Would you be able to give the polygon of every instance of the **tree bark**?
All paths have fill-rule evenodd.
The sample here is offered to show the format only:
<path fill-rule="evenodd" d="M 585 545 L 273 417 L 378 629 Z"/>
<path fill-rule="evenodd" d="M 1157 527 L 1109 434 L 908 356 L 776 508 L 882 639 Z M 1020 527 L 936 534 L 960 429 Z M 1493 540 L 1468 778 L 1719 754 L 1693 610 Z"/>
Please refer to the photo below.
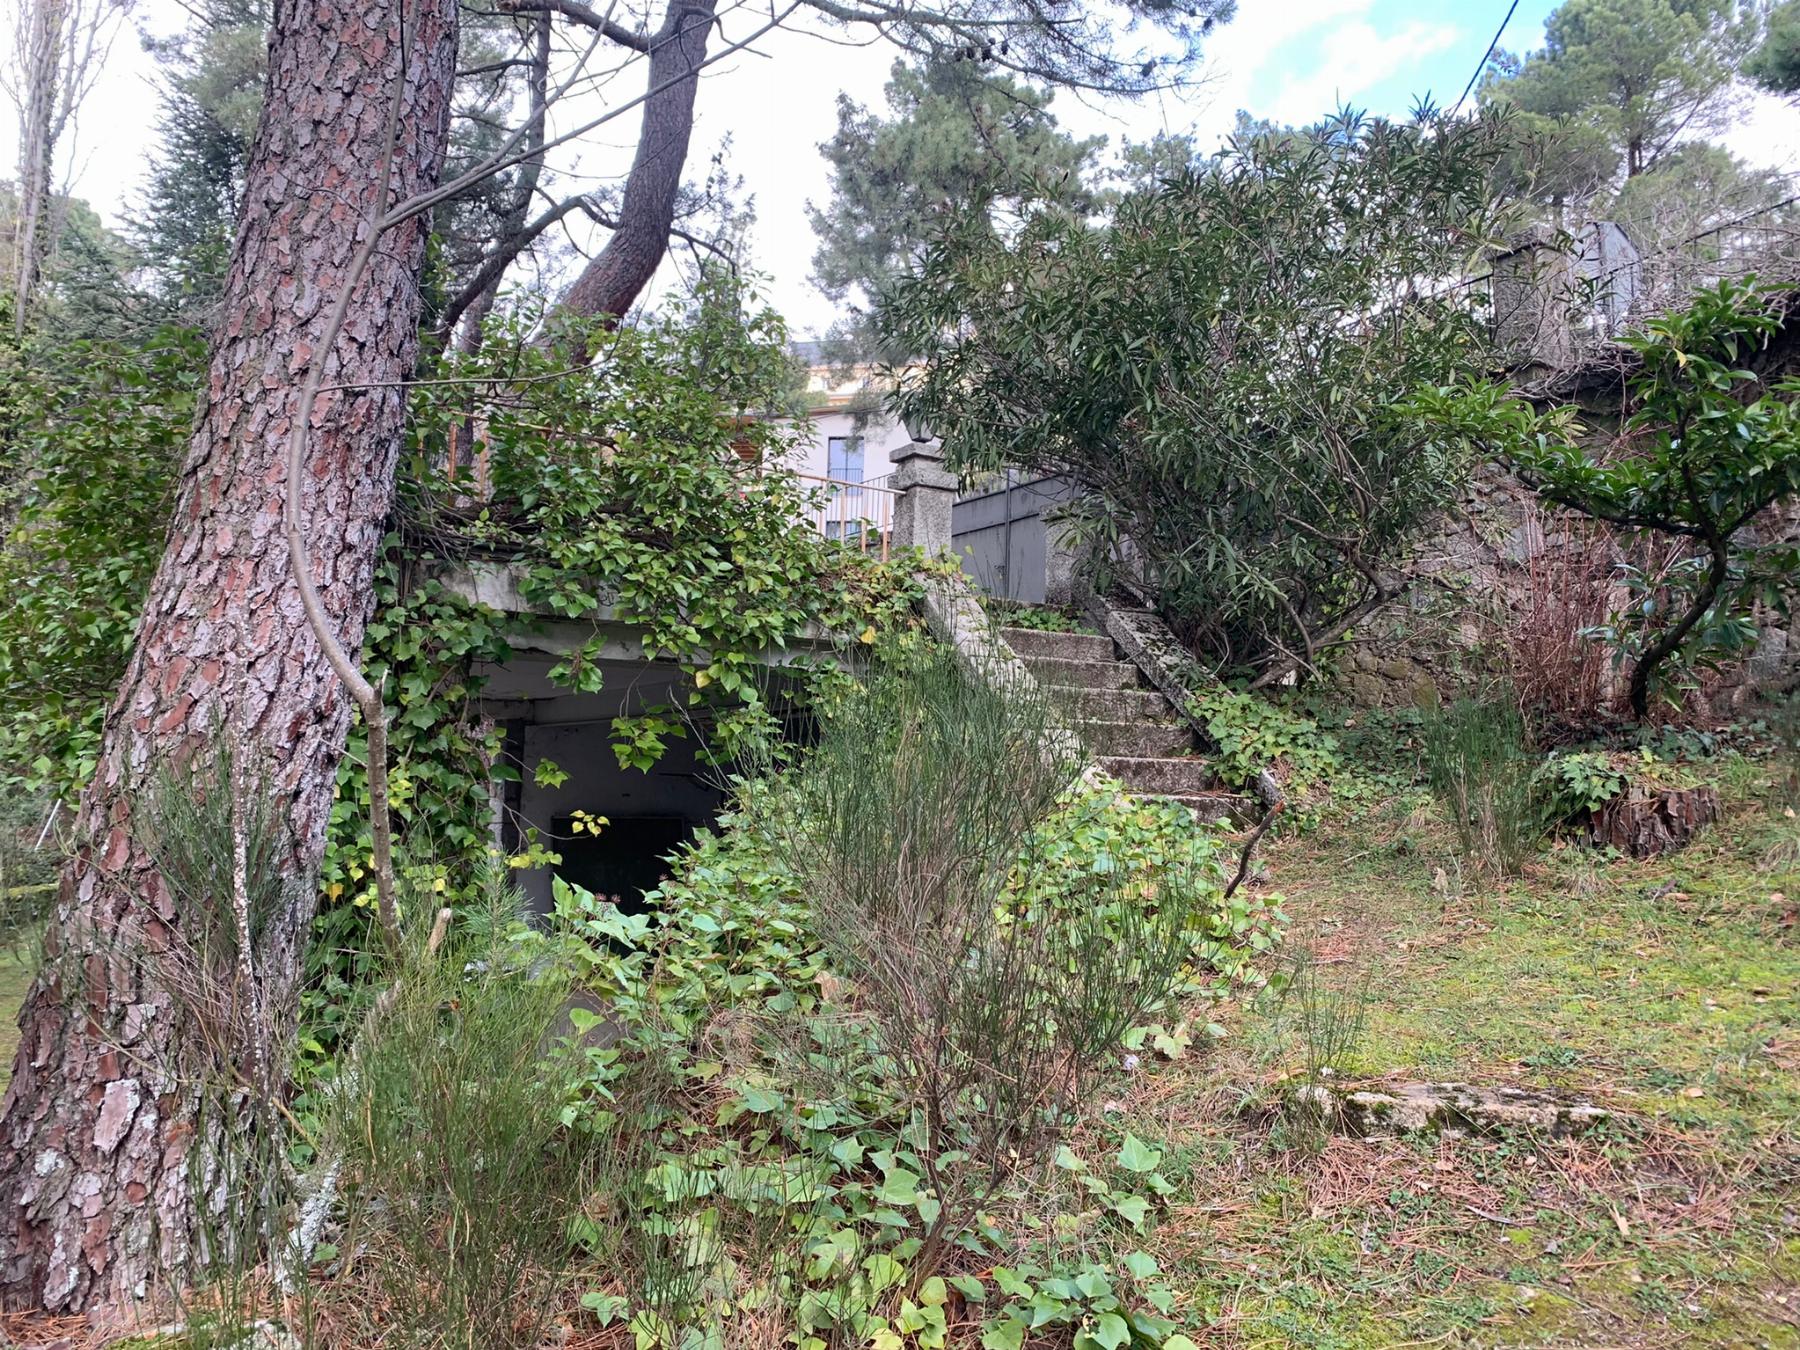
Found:
<path fill-rule="evenodd" d="M 50 175 L 58 132 L 56 124 L 57 86 L 67 14 L 63 0 L 41 0 L 25 9 L 15 36 L 23 39 L 16 60 L 22 88 L 18 92 L 20 135 L 18 185 L 18 220 L 13 269 L 14 337 L 24 337 L 43 249 L 39 236 L 50 193 Z"/>
<path fill-rule="evenodd" d="M 667 252 L 679 189 L 690 144 L 698 85 L 698 69 L 705 58 L 717 0 L 672 0 L 663 24 L 651 39 L 648 80 L 651 93 L 644 104 L 639 139 L 621 202 L 617 229 L 564 295 L 560 307 L 564 313 L 582 318 L 623 317 L 647 285 Z"/>
<path fill-rule="evenodd" d="M 455 0 L 277 0 L 266 91 L 211 361 L 208 402 L 191 441 L 171 530 L 76 826 L 77 850 L 64 871 L 41 972 L 20 1015 L 22 1038 L 0 1115 L 0 1305 L 117 1312 L 161 1280 L 181 1280 L 203 1255 L 198 1238 L 238 1203 L 230 1162 L 198 1115 L 209 1061 L 169 969 L 198 918 L 182 911 L 133 830 L 134 796 L 154 769 L 226 741 L 274 792 L 291 837 L 283 902 L 262 935 L 263 1001 L 278 1045 L 290 1031 L 334 785 L 353 709 L 303 617 L 281 530 L 286 451 L 298 389 L 376 200 L 389 107 L 403 100 L 392 170 L 396 197 L 434 186 L 444 158 L 456 48 Z M 391 499 L 407 377 L 415 359 L 426 224 L 421 216 L 389 234 L 353 296 L 312 424 L 304 513 L 315 579 L 347 648 L 358 649 L 371 604 L 373 567 Z"/>
<path fill-rule="evenodd" d="M 1692 630 L 1718 599 L 1729 576 L 1729 552 L 1727 538 L 1714 529 L 1707 539 L 1711 560 L 1706 581 L 1679 622 L 1641 655 L 1634 667 L 1629 686 L 1629 701 L 1636 718 L 1641 722 L 1648 717 L 1651 680 L 1656 670 L 1670 657 L 1678 652 Z"/>

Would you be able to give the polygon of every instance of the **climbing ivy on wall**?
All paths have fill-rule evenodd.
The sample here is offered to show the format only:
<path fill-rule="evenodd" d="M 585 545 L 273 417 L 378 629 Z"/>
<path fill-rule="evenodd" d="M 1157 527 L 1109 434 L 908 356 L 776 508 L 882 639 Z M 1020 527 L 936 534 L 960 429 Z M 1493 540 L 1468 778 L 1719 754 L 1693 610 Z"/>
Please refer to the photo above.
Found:
<path fill-rule="evenodd" d="M 389 704 L 393 810 L 414 892 L 461 900 L 490 836 L 489 780 L 518 772 L 502 760 L 497 732 L 480 714 L 478 667 L 508 658 L 507 633 L 522 621 L 466 598 L 446 583 L 451 571 L 474 564 L 507 566 L 539 618 L 596 622 L 604 616 L 642 630 L 646 657 L 678 666 L 687 676 L 679 704 L 638 708 L 612 726 L 621 765 L 648 769 L 675 738 L 705 724 L 709 749 L 726 758 L 778 726 L 763 662 L 824 634 L 854 643 L 910 616 L 916 592 L 909 567 L 824 540 L 802 524 L 807 492 L 779 465 L 795 434 L 770 414 L 786 411 L 795 382 L 781 321 L 730 280 L 711 279 L 688 306 L 659 320 L 588 336 L 593 363 L 572 368 L 522 320 L 471 361 L 452 356 L 413 388 L 399 507 L 379 570 L 363 662 Z M 17 521 L 0 552 L 0 573 L 15 601 L 0 616 L 0 783 L 74 797 L 90 772 L 104 709 L 124 665 L 144 590 L 162 547 L 170 485 L 186 442 L 204 369 L 204 344 L 195 333 L 173 333 L 144 351 L 86 348 L 16 386 L 7 399 L 7 446 L 39 467 L 14 493 Z M 354 980 L 366 940 L 369 864 L 365 746 L 357 729 L 340 772 L 313 963 L 316 988 Z M 569 690 L 602 687 L 599 629 L 551 672 Z M 790 697 L 830 670 L 826 662 L 783 683 Z M 470 450 L 486 448 L 479 476 Z"/>

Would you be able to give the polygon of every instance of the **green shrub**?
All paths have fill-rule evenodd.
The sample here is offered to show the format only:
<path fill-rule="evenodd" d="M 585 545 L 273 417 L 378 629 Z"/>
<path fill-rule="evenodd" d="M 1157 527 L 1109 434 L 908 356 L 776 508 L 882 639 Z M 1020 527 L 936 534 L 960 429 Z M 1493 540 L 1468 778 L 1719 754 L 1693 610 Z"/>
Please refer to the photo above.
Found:
<path fill-rule="evenodd" d="M 1269 699 L 1213 684 L 1189 695 L 1188 710 L 1202 721 L 1214 749 L 1214 764 L 1222 780 L 1232 787 L 1249 786 L 1265 769 L 1276 773 L 1290 792 L 1299 796 L 1330 781 L 1341 767 L 1337 739 L 1314 720 Z"/>
<path fill-rule="evenodd" d="M 590 1196 L 592 1139 L 564 1128 L 568 1060 L 551 1052 L 570 987 L 566 969 L 532 960 L 532 948 L 509 937 L 517 905 L 498 879 L 489 887 L 494 906 L 479 922 L 465 923 L 440 952 L 416 949 L 398 972 L 389 995 L 364 1022 L 333 1101 L 332 1139 L 343 1161 L 345 1288 L 377 1291 L 336 1312 L 341 1317 L 367 1316 L 370 1341 L 398 1335 L 401 1344 L 478 1350 L 539 1345 L 571 1268 L 571 1226 Z"/>
<path fill-rule="evenodd" d="M 1512 706 L 1464 699 L 1425 717 L 1420 729 L 1428 780 L 1457 836 L 1462 855 L 1490 875 L 1513 875 L 1536 849 L 1543 830 L 1543 803 L 1538 781 L 1538 761 L 1527 744 L 1522 718 Z"/>
<path fill-rule="evenodd" d="M 1157 988 L 1210 986 L 1247 973 L 1249 954 L 1272 943 L 1279 912 L 1243 891 L 1222 902 L 1220 839 L 1178 807 L 1133 799 L 1107 784 L 1065 782 L 1060 760 L 1021 766 L 1016 756 L 1036 743 L 1032 713 L 1007 713 L 985 694 L 958 687 L 942 701 L 891 687 L 889 672 L 833 715 L 811 763 L 738 786 L 734 811 L 677 857 L 649 915 L 628 916 L 569 886 L 557 890 L 564 935 L 549 944 L 605 1002 L 621 1039 L 586 1047 L 570 1117 L 625 1174 L 608 1178 L 609 1221 L 582 1227 L 599 1275 L 582 1302 L 600 1320 L 670 1340 L 763 1318 L 805 1346 L 868 1341 L 884 1333 L 933 1335 L 952 1288 L 979 1307 L 991 1345 L 1021 1344 L 1024 1331 L 1128 1315 L 1145 1347 L 1173 1336 L 1172 1297 L 1147 1256 L 1127 1272 L 1100 1272 L 1008 1229 L 1038 1190 L 1067 1094 L 1053 1092 L 1022 1122 L 1019 1089 L 993 1089 L 991 1073 L 1024 1063 L 1054 1089 L 1067 1075 L 1041 1072 L 1043 1046 L 1116 1054 Z M 1145 1230 L 1169 1188 L 1143 1144 L 1129 1144 L 1130 1167 L 1076 1178 L 1112 1223 Z M 900 990 L 932 1009 L 949 1074 L 930 1086 L 887 1009 Z M 893 923 L 896 897 L 876 890 L 883 876 L 936 924 L 922 932 Z M 931 1264 L 957 1245 L 991 1275 L 932 1274 Z M 1008 804 L 987 817 L 975 805 L 1005 793 Z M 809 844 L 862 839 L 863 851 Z M 939 867 L 952 875 L 941 884 L 919 874 Z M 1046 1008 L 1069 1026 L 1046 1026 Z"/>
<path fill-rule="evenodd" d="M 1547 818 L 1554 822 L 1573 822 L 1588 819 L 1625 790 L 1630 782 L 1628 775 L 1604 751 L 1572 752 L 1556 755 L 1543 766 L 1540 781 L 1544 796 Z"/>

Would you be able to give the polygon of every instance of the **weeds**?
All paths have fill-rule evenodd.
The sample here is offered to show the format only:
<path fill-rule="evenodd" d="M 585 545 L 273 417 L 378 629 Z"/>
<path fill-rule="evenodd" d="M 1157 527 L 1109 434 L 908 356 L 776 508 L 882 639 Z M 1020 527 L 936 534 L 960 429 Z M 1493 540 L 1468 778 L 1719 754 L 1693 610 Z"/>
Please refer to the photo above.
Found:
<path fill-rule="evenodd" d="M 1322 978 L 1314 955 L 1302 949 L 1292 957 L 1282 977 L 1281 1013 L 1292 1020 L 1303 1058 L 1304 1080 L 1283 1099 L 1283 1124 L 1292 1143 L 1312 1153 L 1323 1148 L 1335 1102 L 1328 1083 L 1351 1072 L 1365 1033 L 1368 1011 L 1375 987 L 1375 970 L 1368 966 L 1349 989 L 1338 989 Z"/>
<path fill-rule="evenodd" d="M 885 1190 L 893 1203 L 918 1207 L 927 1224 L 908 1287 L 916 1292 L 1011 1174 L 1043 1164 L 1054 1150 L 1085 1078 L 1150 1006 L 1167 996 L 1185 960 L 1198 896 L 1216 894 L 1217 876 L 1136 875 L 1128 891 L 1104 870 L 1068 876 L 1043 829 L 1080 765 L 1035 688 L 998 689 L 970 680 L 949 653 L 928 649 L 894 654 L 824 718 L 820 739 L 798 777 L 793 805 L 777 831 L 780 860 L 813 898 L 818 928 L 835 967 L 862 995 L 878 1056 L 890 1063 L 902 1113 L 912 1115 L 911 1166 L 890 1169 Z"/>
<path fill-rule="evenodd" d="M 54 829 L 60 811 L 50 804 L 23 794 L 0 801 L 0 953 L 25 951 L 37 937 L 54 899 L 56 868 L 60 853 L 60 841 Z"/>
<path fill-rule="evenodd" d="M 343 1249 L 352 1253 L 346 1273 L 377 1288 L 386 1336 L 400 1331 L 403 1344 L 481 1349 L 538 1345 L 571 1260 L 570 1224 L 589 1196 L 589 1140 L 563 1128 L 567 1063 L 551 1052 L 551 1035 L 567 1002 L 570 984 L 557 966 L 535 967 L 507 936 L 518 902 L 506 885 L 491 881 L 485 888 L 492 913 L 465 927 L 438 951 L 416 948 L 397 975 L 392 1000 L 378 1005 L 355 1050 L 354 1080 L 341 1085 L 333 1129 L 346 1175 Z"/>
<path fill-rule="evenodd" d="M 1535 852 L 1543 830 L 1543 811 L 1538 783 L 1538 763 L 1527 744 L 1523 722 L 1515 708 L 1473 700 L 1461 700 L 1425 718 L 1420 731 L 1426 770 L 1432 788 L 1455 831 L 1462 855 L 1491 877 L 1516 875 L 1526 858 Z"/>

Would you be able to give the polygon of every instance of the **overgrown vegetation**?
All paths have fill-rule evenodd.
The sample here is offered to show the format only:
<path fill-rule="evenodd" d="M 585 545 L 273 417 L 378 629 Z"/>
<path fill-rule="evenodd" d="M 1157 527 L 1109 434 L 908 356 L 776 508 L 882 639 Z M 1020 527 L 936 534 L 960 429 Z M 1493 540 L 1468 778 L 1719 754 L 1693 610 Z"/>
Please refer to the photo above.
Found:
<path fill-rule="evenodd" d="M 1497 384 L 1424 392 L 1415 402 L 1431 419 L 1510 459 L 1545 499 L 1611 525 L 1679 541 L 1683 550 L 1658 578 L 1627 575 L 1632 601 L 1599 630 L 1622 663 L 1631 662 L 1630 703 L 1640 720 L 1648 716 L 1652 692 L 1674 700 L 1695 669 L 1745 654 L 1755 645 L 1762 616 L 1787 617 L 1800 564 L 1800 547 L 1758 531 L 1777 504 L 1800 497 L 1800 422 L 1794 406 L 1800 383 L 1767 364 L 1767 353 L 1784 320 L 1779 302 L 1768 290 L 1748 282 L 1725 282 L 1695 297 L 1688 308 L 1654 319 L 1621 343 L 1638 361 L 1627 383 L 1630 416 L 1616 443 L 1600 452 L 1572 437 L 1578 428 L 1574 408 L 1539 414 Z"/>
<path fill-rule="evenodd" d="M 1480 870 L 1494 877 L 1516 874 L 1542 837 L 1545 822 L 1538 784 L 1539 763 L 1527 741 L 1523 720 L 1512 706 L 1464 698 L 1424 718 L 1421 737 L 1428 780 L 1459 841 L 1463 855 Z"/>
<path fill-rule="evenodd" d="M 981 213 L 953 217 L 915 275 L 889 288 L 878 310 L 889 345 L 923 359 L 893 372 L 901 410 L 934 426 L 957 465 L 982 471 L 1014 466 L 1067 477 L 1090 492 L 1080 524 L 1102 570 L 1148 594 L 1211 665 L 1271 683 L 1292 669 L 1308 670 L 1346 630 L 1408 587 L 1408 542 L 1460 484 L 1469 460 L 1455 444 L 1419 434 L 1400 406 L 1419 379 L 1441 384 L 1482 371 L 1485 330 L 1467 287 L 1419 295 L 1418 277 L 1454 275 L 1492 228 L 1488 177 L 1498 146 L 1498 126 L 1487 118 L 1452 120 L 1425 110 L 1404 124 L 1345 113 L 1304 132 L 1238 135 L 1220 156 L 1125 197 L 1102 225 L 1045 208 L 1001 238 Z"/>
<path fill-rule="evenodd" d="M 557 917 L 541 932 L 514 923 L 498 866 L 487 871 L 488 906 L 468 912 L 444 944 L 422 937 L 346 1042 L 335 1079 L 321 1087 L 291 1213 L 333 1215 L 291 1298 L 308 1344 L 365 1336 L 376 1321 L 428 1345 L 520 1345 L 580 1288 L 581 1317 L 629 1326 L 645 1345 L 719 1344 L 725 1329 L 757 1325 L 808 1344 L 940 1345 L 953 1319 L 980 1321 L 989 1344 L 1021 1346 L 1028 1331 L 1051 1327 L 1182 1350 L 1174 1296 L 1147 1255 L 1101 1267 L 1038 1223 L 1033 1202 L 1053 1174 L 1078 1178 L 1096 1226 L 1145 1233 L 1171 1182 L 1157 1169 L 1162 1151 L 1128 1138 L 1108 1165 L 1057 1149 L 1090 1110 L 1085 1085 L 1116 1070 L 1120 1043 L 1153 1012 L 1167 1025 L 1157 1038 L 1180 1054 L 1183 1000 L 1223 998 L 1273 940 L 1280 920 L 1268 897 L 1224 896 L 1220 843 L 1179 808 L 1131 801 L 1107 786 L 1071 786 L 1065 761 L 1043 758 L 1033 706 L 973 685 L 947 655 L 915 648 L 839 698 L 807 763 L 739 786 L 739 811 L 679 857 L 652 913 L 633 917 L 559 882 Z M 195 1305 L 250 1320 L 259 1286 L 226 1261 Z M 862 845 L 858 862 L 819 848 L 821 834 Z M 319 1212 L 322 1185 L 343 1199 Z"/>

